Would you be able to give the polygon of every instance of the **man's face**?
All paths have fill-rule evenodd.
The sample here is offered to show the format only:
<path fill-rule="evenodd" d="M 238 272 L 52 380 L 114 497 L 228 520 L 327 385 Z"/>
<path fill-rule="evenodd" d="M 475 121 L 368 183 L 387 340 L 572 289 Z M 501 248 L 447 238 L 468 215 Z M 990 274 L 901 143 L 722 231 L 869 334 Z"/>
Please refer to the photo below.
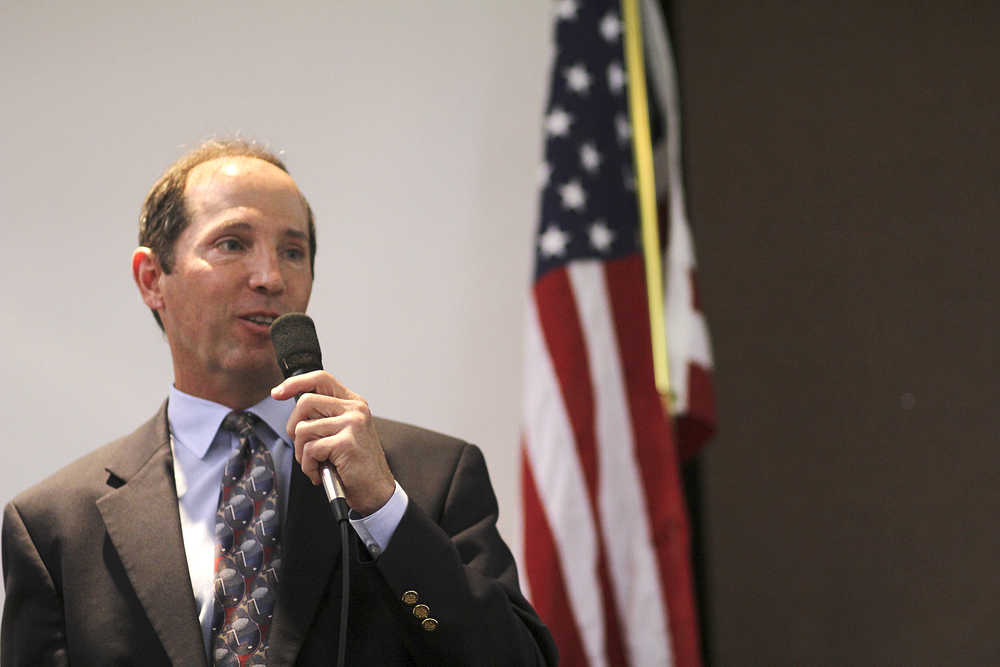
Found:
<path fill-rule="evenodd" d="M 177 388 L 209 399 L 233 393 L 233 383 L 242 383 L 255 392 L 266 391 L 280 379 L 269 334 L 269 323 L 285 312 L 305 312 L 312 284 L 306 209 L 295 183 L 283 170 L 255 157 L 218 158 L 198 165 L 189 174 L 184 194 L 190 223 L 175 243 L 173 271 L 159 276 L 163 307 L 160 312 L 172 354 Z"/>

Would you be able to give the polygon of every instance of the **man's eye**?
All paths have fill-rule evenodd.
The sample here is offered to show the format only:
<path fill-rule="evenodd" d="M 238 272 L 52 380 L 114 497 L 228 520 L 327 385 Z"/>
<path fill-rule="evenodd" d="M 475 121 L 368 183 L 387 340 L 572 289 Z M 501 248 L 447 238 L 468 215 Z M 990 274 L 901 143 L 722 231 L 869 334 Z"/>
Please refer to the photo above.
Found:
<path fill-rule="evenodd" d="M 305 255 L 304 251 L 302 249 L 295 247 L 286 249 L 286 255 L 290 260 L 297 261 L 303 259 Z"/>
<path fill-rule="evenodd" d="M 222 239 L 218 244 L 218 247 L 226 251 L 238 251 L 244 248 L 244 244 L 240 240 L 233 238 Z"/>

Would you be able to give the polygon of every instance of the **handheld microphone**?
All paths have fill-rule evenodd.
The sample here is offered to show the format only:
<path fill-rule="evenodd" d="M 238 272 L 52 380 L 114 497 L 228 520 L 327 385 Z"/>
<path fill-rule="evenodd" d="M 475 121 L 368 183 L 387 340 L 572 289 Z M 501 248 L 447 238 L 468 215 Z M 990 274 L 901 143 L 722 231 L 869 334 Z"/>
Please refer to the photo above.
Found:
<path fill-rule="evenodd" d="M 280 369 L 286 379 L 293 376 L 323 368 L 320 347 L 314 324 L 310 317 L 302 313 L 288 313 L 277 318 L 270 327 L 270 334 Z M 330 462 L 321 462 L 320 467 L 321 480 L 333 515 L 340 527 L 342 551 L 346 556 L 342 559 L 342 593 L 337 662 L 338 667 L 345 665 L 350 592 L 350 565 L 351 558 L 347 556 L 350 544 L 348 537 L 348 508 L 341 479 Z"/>
<path fill-rule="evenodd" d="M 270 326 L 270 334 L 280 369 L 286 379 L 293 376 L 317 370 L 323 370 L 322 358 L 315 326 L 311 318 L 303 313 L 288 313 L 277 318 Z M 321 479 L 331 510 L 339 523 L 348 519 L 348 510 L 342 481 L 333 466 L 328 462 L 321 462 L 320 467 Z"/>

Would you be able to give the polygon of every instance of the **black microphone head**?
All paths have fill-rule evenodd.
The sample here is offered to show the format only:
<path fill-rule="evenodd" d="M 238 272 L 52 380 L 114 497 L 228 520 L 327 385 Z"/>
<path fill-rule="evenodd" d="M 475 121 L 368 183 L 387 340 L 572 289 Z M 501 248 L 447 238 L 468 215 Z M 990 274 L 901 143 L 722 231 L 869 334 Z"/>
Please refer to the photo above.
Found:
<path fill-rule="evenodd" d="M 302 313 L 288 313 L 277 318 L 270 327 L 270 334 L 280 368 L 285 378 L 323 368 L 320 347 L 314 324 L 310 317 Z"/>

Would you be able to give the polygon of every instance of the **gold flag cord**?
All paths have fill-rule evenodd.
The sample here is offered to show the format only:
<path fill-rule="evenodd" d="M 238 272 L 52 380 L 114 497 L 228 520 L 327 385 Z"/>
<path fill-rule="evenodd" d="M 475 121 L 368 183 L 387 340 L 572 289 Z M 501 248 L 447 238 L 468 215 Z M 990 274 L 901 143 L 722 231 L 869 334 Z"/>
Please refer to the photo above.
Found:
<path fill-rule="evenodd" d="M 624 22 L 625 49 L 636 188 L 641 226 L 641 234 L 645 268 L 655 384 L 665 404 L 669 406 L 670 389 L 664 314 L 664 291 L 657 216 L 657 200 L 654 176 L 651 134 L 649 120 L 642 38 L 638 0 L 622 0 Z"/>

